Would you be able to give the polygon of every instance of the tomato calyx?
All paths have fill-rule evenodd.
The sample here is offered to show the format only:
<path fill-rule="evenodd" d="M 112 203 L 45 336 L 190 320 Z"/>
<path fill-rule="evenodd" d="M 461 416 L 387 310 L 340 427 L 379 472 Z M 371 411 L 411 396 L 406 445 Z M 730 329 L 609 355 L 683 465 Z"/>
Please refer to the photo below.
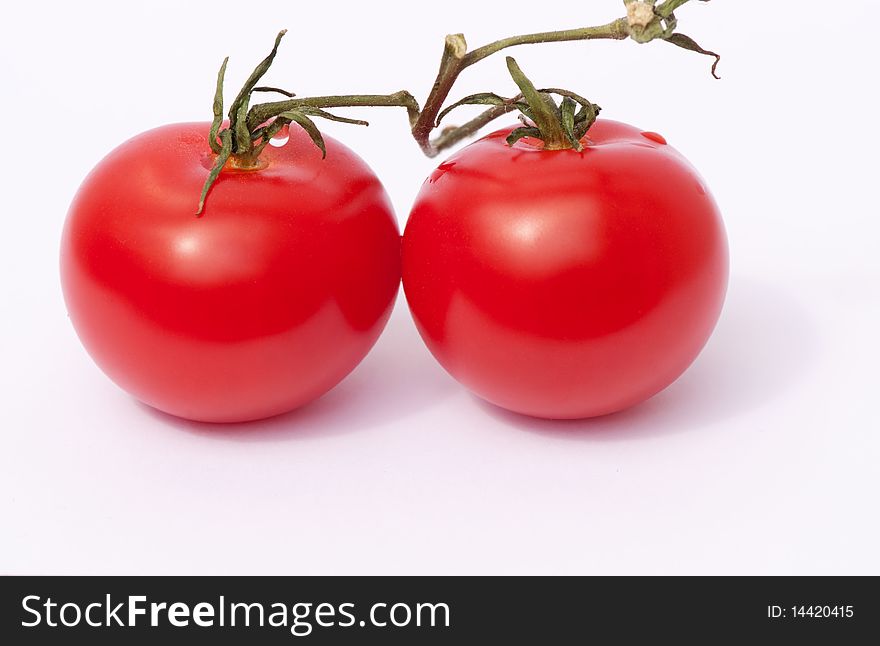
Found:
<path fill-rule="evenodd" d="M 224 80 L 229 57 L 225 58 L 218 72 L 213 105 L 213 116 L 208 141 L 215 160 L 202 189 L 196 214 L 202 216 L 209 192 L 224 168 L 229 167 L 238 170 L 259 170 L 267 165 L 258 158 L 267 144 L 286 127 L 295 124 L 304 130 L 325 158 L 327 153 L 324 138 L 313 120 L 314 117 L 351 124 L 369 126 L 367 121 L 343 117 L 329 112 L 324 108 L 350 106 L 393 106 L 406 107 L 413 121 L 420 110 L 418 104 L 408 92 L 402 91 L 387 95 L 346 95 L 299 98 L 292 92 L 277 87 L 257 85 L 272 65 L 286 29 L 277 34 L 272 50 L 257 66 L 247 79 L 224 117 Z M 272 92 L 284 95 L 287 100 L 250 105 L 253 94 L 258 92 Z"/>
<path fill-rule="evenodd" d="M 596 120 L 601 108 L 583 97 L 567 90 L 555 89 L 538 90 L 521 69 L 513 57 L 508 56 L 506 60 L 509 73 L 520 89 L 527 107 L 520 112 L 535 126 L 527 125 L 513 130 L 507 138 L 507 143 L 512 146 L 518 140 L 527 136 L 543 140 L 545 150 L 573 149 L 580 152 L 583 148 L 580 141 Z M 557 104 L 550 93 L 563 96 L 561 104 Z"/>
<path fill-rule="evenodd" d="M 578 151 L 583 150 L 582 139 L 599 115 L 601 108 L 584 97 L 569 90 L 558 88 L 548 88 L 538 89 L 524 73 L 514 58 L 506 57 L 508 70 L 520 90 L 519 94 L 507 99 L 494 93 L 479 93 L 468 96 L 450 105 L 438 114 L 435 126 L 452 110 L 463 105 L 490 105 L 519 110 L 524 125 L 513 130 L 506 139 L 510 146 L 525 137 L 542 140 L 544 150 L 557 150 L 572 149 Z M 561 104 L 552 98 L 552 94 L 562 97 Z"/>

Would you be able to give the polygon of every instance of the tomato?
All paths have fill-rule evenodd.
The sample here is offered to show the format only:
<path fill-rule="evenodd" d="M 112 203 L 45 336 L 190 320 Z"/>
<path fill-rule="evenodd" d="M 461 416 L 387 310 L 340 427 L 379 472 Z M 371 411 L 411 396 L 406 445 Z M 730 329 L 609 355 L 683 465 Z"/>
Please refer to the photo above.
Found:
<path fill-rule="evenodd" d="M 729 275 L 726 237 L 717 205 L 696 170 L 660 136 L 620 123 L 599 119 L 586 136 L 584 150 L 543 150 L 539 142 L 522 140 L 509 147 L 505 141 L 512 128 L 502 129 L 468 146 L 440 165 L 425 182 L 412 209 L 403 237 L 403 286 L 414 320 L 429 349 L 449 373 L 476 394 L 497 405 L 516 412 L 544 418 L 583 418 L 615 412 L 647 399 L 673 382 L 695 359 L 718 321 Z"/>
<path fill-rule="evenodd" d="M 203 217 L 195 217 L 199 195 L 213 161 L 208 144 L 209 123 L 167 125 L 136 136 L 108 155 L 87 177 L 72 203 L 64 229 L 61 253 L 61 278 L 70 317 L 87 351 L 113 381 L 144 403 L 171 414 L 200 421 L 231 422 L 259 419 L 288 411 L 317 398 L 343 379 L 369 351 L 388 319 L 400 283 L 399 231 L 384 189 L 367 165 L 346 147 L 328 137 L 326 160 L 301 128 L 291 130 L 288 144 L 264 149 L 259 171 L 224 170 L 214 185 Z"/>

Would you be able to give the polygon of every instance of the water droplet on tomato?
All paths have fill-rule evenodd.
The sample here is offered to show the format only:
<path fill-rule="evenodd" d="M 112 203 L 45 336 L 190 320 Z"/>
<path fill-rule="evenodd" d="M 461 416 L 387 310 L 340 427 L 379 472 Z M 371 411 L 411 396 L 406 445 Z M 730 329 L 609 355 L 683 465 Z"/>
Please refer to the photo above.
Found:
<path fill-rule="evenodd" d="M 200 158 L 200 162 L 203 168 L 210 171 L 215 163 L 215 156 L 207 152 L 203 152 Z"/>
<path fill-rule="evenodd" d="M 663 136 L 658 133 L 654 132 L 647 131 L 641 133 L 644 137 L 659 144 L 663 145 L 667 145 L 667 141 Z"/>
<path fill-rule="evenodd" d="M 451 169 L 455 166 L 457 162 L 444 162 L 439 165 L 428 178 L 429 183 L 433 183 L 439 179 L 446 172 Z"/>
<path fill-rule="evenodd" d="M 270 139 L 269 144 L 274 147 L 281 147 L 288 143 L 289 139 L 289 128 L 285 125 L 275 136 Z"/>

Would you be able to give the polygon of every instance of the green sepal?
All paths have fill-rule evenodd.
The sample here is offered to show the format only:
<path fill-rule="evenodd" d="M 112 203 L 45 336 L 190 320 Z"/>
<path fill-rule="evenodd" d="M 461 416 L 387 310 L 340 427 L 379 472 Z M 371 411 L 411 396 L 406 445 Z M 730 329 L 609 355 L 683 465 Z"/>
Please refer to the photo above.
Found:
<path fill-rule="evenodd" d="M 574 134 L 578 141 L 580 140 L 594 123 L 601 109 L 600 107 L 582 96 L 571 91 L 559 88 L 545 88 L 538 91 L 544 93 L 553 94 L 572 99 L 580 108 L 575 115 L 574 120 L 575 125 L 574 130 Z"/>
<path fill-rule="evenodd" d="M 235 118 L 231 120 L 230 129 L 234 132 L 233 145 L 233 152 L 240 155 L 243 155 L 251 152 L 252 148 L 250 136 L 250 132 L 247 126 L 246 118 L 249 102 L 247 98 L 240 104 L 238 112 Z"/>
<path fill-rule="evenodd" d="M 253 88 L 252 92 L 272 93 L 276 93 L 280 94 L 289 98 L 293 98 L 297 95 L 295 93 L 279 88 L 271 86 L 260 86 Z"/>
<path fill-rule="evenodd" d="M 435 127 L 439 127 L 440 123 L 445 116 L 453 110 L 464 105 L 492 105 L 494 106 L 503 105 L 509 101 L 494 93 L 487 92 L 469 95 L 445 108 L 438 115 L 435 122 Z"/>
<path fill-rule="evenodd" d="M 196 216 L 199 217 L 203 214 L 206 199 L 210 190 L 232 153 L 232 135 L 230 130 L 226 129 L 220 133 L 221 145 L 213 166 L 203 186 L 201 193 Z"/>
<path fill-rule="evenodd" d="M 590 103 L 581 108 L 578 112 L 575 119 L 576 122 L 575 133 L 576 138 L 580 141 L 595 122 L 598 116 L 601 111 L 601 107 L 595 104 Z"/>
<path fill-rule="evenodd" d="M 228 55 L 222 63 L 217 77 L 215 93 L 213 101 L 213 119 L 209 134 L 209 144 L 212 151 L 216 154 L 221 153 L 221 146 L 217 140 L 219 132 L 223 119 L 223 90 L 225 74 L 229 59 Z"/>
<path fill-rule="evenodd" d="M 316 116 L 332 121 L 356 125 L 370 126 L 368 121 L 357 119 L 353 119 L 336 115 L 316 107 L 305 105 L 301 105 L 295 110 L 307 115 Z"/>
<path fill-rule="evenodd" d="M 513 146 L 516 142 L 525 137 L 530 137 L 542 139 L 542 133 L 537 127 L 523 126 L 515 129 L 507 136 L 506 141 L 509 146 Z"/>
<path fill-rule="evenodd" d="M 574 150 L 579 151 L 583 149 L 578 137 L 575 132 L 575 112 L 577 105 L 574 100 L 567 96 L 562 99 L 560 108 L 561 116 L 561 122 L 564 130 Z"/>
<path fill-rule="evenodd" d="M 277 53 L 279 45 L 287 30 L 281 30 L 277 35 L 271 52 L 257 66 L 248 78 L 233 102 L 229 110 L 230 128 L 235 134 L 237 143 L 247 146 L 250 142 L 250 132 L 247 127 L 246 116 L 251 94 L 259 81 L 265 74 L 271 66 Z M 245 151 L 233 150 L 237 154 Z M 238 121 L 242 122 L 240 126 Z"/>
<path fill-rule="evenodd" d="M 257 159 L 266 146 L 279 131 L 286 125 L 290 123 L 290 119 L 284 119 L 279 117 L 275 119 L 270 123 L 265 126 L 258 129 L 252 134 L 252 141 L 256 141 L 261 139 L 260 143 L 254 146 L 252 154 Z"/>
<path fill-rule="evenodd" d="M 300 110 L 291 110 L 280 114 L 277 118 L 284 118 L 296 123 L 305 130 L 312 140 L 315 145 L 322 151 L 322 158 L 326 158 L 326 146 L 323 137 L 314 122 Z"/>
<path fill-rule="evenodd" d="M 508 69 L 514 81 L 520 89 L 524 98 L 530 109 L 529 116 L 541 133 L 541 137 L 550 148 L 563 148 L 568 139 L 560 122 L 559 108 L 548 94 L 539 92 L 521 69 L 513 57 L 508 56 L 506 60 Z"/>

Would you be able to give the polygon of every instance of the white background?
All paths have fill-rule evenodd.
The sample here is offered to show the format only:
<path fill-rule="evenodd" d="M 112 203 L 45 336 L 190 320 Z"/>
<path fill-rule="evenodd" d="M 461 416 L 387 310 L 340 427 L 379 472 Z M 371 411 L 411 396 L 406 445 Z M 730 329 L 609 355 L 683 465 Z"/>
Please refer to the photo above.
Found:
<path fill-rule="evenodd" d="M 471 397 L 441 370 L 420 342 L 402 298 L 383 337 L 363 364 L 333 392 L 299 412 L 260 423 L 222 428 L 190 423 L 147 410 L 120 391 L 89 361 L 66 317 L 57 276 L 58 241 L 67 206 L 81 179 L 103 155 L 129 136 L 167 122 L 209 118 L 215 73 L 224 55 L 231 55 L 227 86 L 232 92 L 268 50 L 277 28 L 291 29 L 267 81 L 305 94 L 412 91 L 423 100 L 435 74 L 444 33 L 464 30 L 472 47 L 515 33 L 600 24 L 624 14 L 619 0 L 553 2 L 552 10 L 535 12 L 533 2 L 484 3 L 450 0 L 439 3 L 299 3 L 153 2 L 15 2 L 4 6 L 0 93 L 2 216 L 0 258 L 0 573 L 880 573 L 878 359 L 880 292 L 876 79 L 875 2 L 830 3 L 734 1 L 692 2 L 678 11 L 682 31 L 724 54 L 718 82 L 707 74 L 710 60 L 663 43 L 587 42 L 520 47 L 512 52 L 537 84 L 568 86 L 602 104 L 604 115 L 661 132 L 701 170 L 725 213 L 732 253 L 730 296 L 715 335 L 690 371 L 663 394 L 629 412 L 590 421 L 557 424 L 508 415 Z M 402 224 L 415 193 L 433 165 L 408 137 L 402 109 L 371 109 L 369 129 L 330 123 L 324 129 L 357 150 L 384 180 Z M 466 72 L 452 96 L 483 90 L 514 93 L 500 55 Z"/>

